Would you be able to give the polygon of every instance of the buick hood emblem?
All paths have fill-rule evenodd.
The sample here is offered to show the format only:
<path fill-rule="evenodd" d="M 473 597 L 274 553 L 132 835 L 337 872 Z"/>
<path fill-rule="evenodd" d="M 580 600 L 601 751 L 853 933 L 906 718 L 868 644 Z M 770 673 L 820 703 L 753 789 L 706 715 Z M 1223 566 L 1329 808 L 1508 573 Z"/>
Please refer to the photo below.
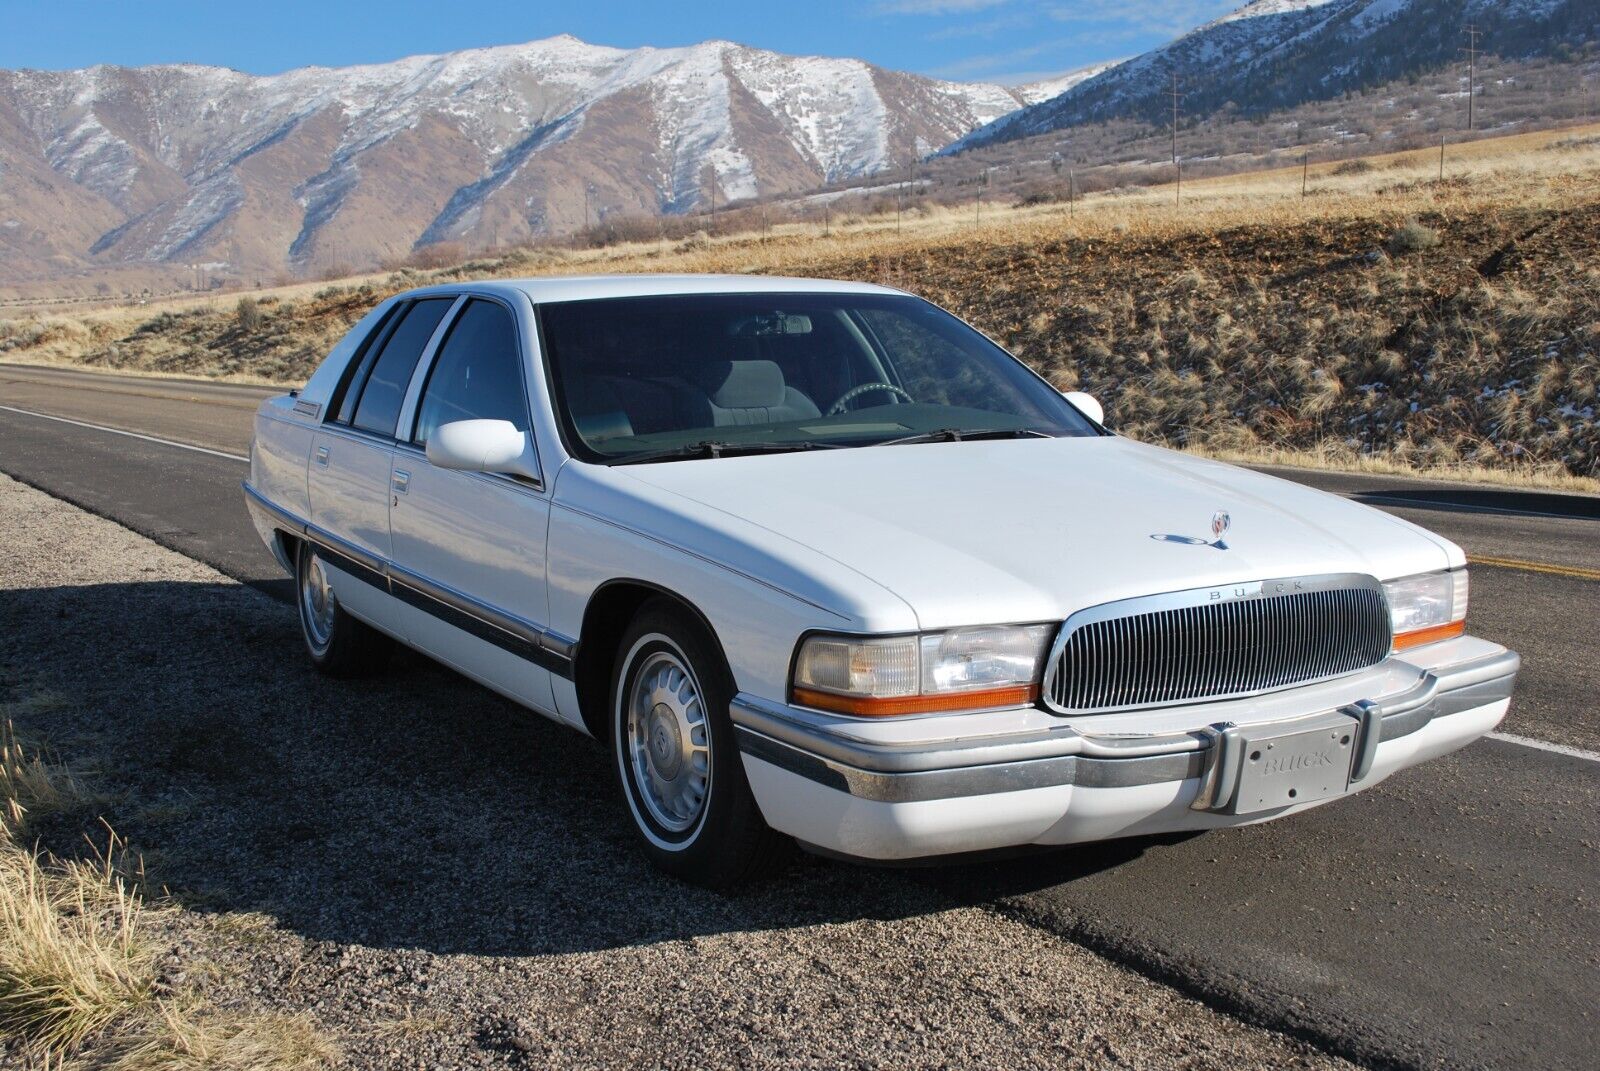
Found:
<path fill-rule="evenodd" d="M 1196 546 L 1207 546 L 1221 550 L 1229 549 L 1224 537 L 1231 527 L 1231 516 L 1227 510 L 1218 510 L 1213 515 L 1211 522 L 1212 539 L 1208 541 L 1202 537 L 1167 533 L 1153 533 L 1150 538 L 1157 541 Z"/>

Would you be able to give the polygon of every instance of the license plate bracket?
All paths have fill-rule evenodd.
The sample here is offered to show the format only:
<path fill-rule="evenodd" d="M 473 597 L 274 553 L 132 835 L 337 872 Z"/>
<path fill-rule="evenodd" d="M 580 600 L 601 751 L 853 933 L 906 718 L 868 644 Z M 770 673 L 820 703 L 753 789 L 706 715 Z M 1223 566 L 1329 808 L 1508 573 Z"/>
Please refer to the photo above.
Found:
<path fill-rule="evenodd" d="M 1244 727 L 1237 731 L 1236 747 L 1231 748 L 1233 761 L 1238 764 L 1235 792 L 1226 809 L 1227 813 L 1242 815 L 1280 809 L 1339 796 L 1347 791 L 1359 736 L 1359 724 L 1354 718 L 1337 714 L 1293 727 L 1263 727 L 1258 732 Z"/>

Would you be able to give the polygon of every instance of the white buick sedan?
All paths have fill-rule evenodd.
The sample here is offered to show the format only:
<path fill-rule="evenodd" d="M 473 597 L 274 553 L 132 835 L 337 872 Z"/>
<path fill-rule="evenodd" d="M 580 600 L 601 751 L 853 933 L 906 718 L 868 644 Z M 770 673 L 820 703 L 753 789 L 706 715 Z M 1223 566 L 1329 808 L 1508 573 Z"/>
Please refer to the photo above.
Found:
<path fill-rule="evenodd" d="M 821 852 L 881 861 L 1231 826 L 1277 818 L 1345 796 L 1480 737 L 1504 717 L 1520 660 L 1502 646 L 1464 634 L 1469 578 L 1460 548 L 1407 522 L 1313 489 L 1117 437 L 1090 396 L 1060 393 L 973 328 L 920 298 L 878 286 L 777 278 L 630 276 L 464 284 L 419 290 L 388 299 L 350 331 L 301 390 L 264 402 L 257 416 L 246 499 L 261 536 L 296 581 L 306 651 L 319 669 L 338 676 L 377 669 L 396 640 L 609 747 L 622 796 L 648 856 L 674 875 L 716 887 L 747 877 L 786 836 Z"/>

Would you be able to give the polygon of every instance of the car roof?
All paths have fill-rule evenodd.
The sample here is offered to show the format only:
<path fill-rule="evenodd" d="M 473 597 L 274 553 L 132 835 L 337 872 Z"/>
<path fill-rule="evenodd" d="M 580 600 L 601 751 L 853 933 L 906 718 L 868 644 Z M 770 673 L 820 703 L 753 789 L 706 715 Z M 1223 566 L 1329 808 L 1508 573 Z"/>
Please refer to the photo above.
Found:
<path fill-rule="evenodd" d="M 899 294 L 903 291 L 873 284 L 833 280 L 752 275 L 678 274 L 631 274 L 620 275 L 558 276 L 445 284 L 412 292 L 415 296 L 431 293 L 456 293 L 473 290 L 510 296 L 509 292 L 521 291 L 535 304 L 620 297 L 739 293 L 832 293 Z"/>

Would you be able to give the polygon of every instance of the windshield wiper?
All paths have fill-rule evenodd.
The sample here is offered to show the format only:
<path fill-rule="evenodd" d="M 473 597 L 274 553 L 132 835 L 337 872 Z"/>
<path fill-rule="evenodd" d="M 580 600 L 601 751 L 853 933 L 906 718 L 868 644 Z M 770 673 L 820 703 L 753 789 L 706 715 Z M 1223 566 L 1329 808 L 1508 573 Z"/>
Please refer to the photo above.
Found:
<path fill-rule="evenodd" d="M 707 440 L 664 449 L 620 456 L 610 461 L 613 465 L 650 463 L 662 461 L 702 458 L 716 458 L 752 454 L 797 452 L 818 449 L 839 449 L 840 445 L 813 441 L 793 442 L 734 442 Z"/>
<path fill-rule="evenodd" d="M 1028 438 L 1054 438 L 1050 433 L 1028 428 L 1015 428 L 999 429 L 989 428 L 967 429 L 951 427 L 872 443 L 873 447 L 923 443 Z"/>

